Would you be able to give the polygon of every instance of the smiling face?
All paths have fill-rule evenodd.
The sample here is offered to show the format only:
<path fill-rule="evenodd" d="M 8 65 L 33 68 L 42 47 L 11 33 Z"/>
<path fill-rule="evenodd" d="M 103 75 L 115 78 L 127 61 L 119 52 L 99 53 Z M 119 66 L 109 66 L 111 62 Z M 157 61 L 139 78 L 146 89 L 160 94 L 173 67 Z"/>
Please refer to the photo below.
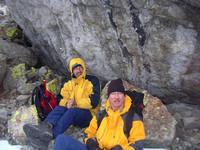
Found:
<path fill-rule="evenodd" d="M 83 67 L 81 66 L 79 66 L 75 68 L 74 67 L 73 72 L 74 75 L 77 79 L 83 72 Z"/>
<path fill-rule="evenodd" d="M 125 97 L 124 93 L 120 92 L 112 92 L 111 94 L 110 92 L 109 99 L 109 100 L 114 111 L 119 110 L 121 111 L 123 109 L 124 105 Z"/>

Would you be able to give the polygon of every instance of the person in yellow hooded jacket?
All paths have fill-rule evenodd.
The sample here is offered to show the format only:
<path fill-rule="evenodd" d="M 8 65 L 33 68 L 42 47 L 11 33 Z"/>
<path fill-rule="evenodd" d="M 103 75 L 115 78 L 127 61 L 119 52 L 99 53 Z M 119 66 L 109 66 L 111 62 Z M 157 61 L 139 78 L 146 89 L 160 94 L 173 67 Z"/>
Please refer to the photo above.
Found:
<path fill-rule="evenodd" d="M 85 131 L 84 139 L 85 145 L 84 145 L 75 139 L 63 134 L 58 136 L 56 140 L 54 150 L 62 150 L 66 149 L 71 150 L 75 149 L 86 150 L 142 150 L 144 146 L 145 132 L 143 123 L 137 113 L 133 112 L 132 102 L 131 98 L 127 95 L 124 89 L 123 83 L 121 79 L 117 79 L 111 81 L 108 87 L 108 98 L 106 106 L 106 109 L 99 112 L 93 117 L 88 128 Z M 125 129 L 128 127 L 126 123 L 130 122 L 130 129 Z M 103 111 L 106 111 L 106 114 L 103 114 Z M 101 121 L 98 125 L 98 122 L 100 119 Z M 127 122 L 127 119 L 132 120 Z"/>
<path fill-rule="evenodd" d="M 36 125 L 26 124 L 22 127 L 27 137 L 27 144 L 28 144 L 36 148 L 43 149 L 48 149 L 48 145 L 50 140 L 54 139 L 68 129 L 72 125 L 78 126 L 83 128 L 89 126 L 89 123 L 94 115 L 99 111 L 100 89 L 100 82 L 98 78 L 90 75 L 86 75 L 86 68 L 83 60 L 79 58 L 75 58 L 70 61 L 69 67 L 71 74 L 71 78 L 67 79 L 61 86 L 60 92 L 57 96 L 57 100 L 59 101 L 59 105 L 54 110 L 49 113 L 47 117 L 40 125 Z"/>
<path fill-rule="evenodd" d="M 110 150 L 142 150 L 144 146 L 145 134 L 144 126 L 143 123 L 138 115 L 138 114 L 133 112 L 132 116 L 128 116 L 129 112 L 131 109 L 132 100 L 129 96 L 124 93 L 126 93 L 124 89 L 123 83 L 121 79 L 117 79 L 111 81 L 108 87 L 108 98 L 105 111 L 106 111 L 107 115 L 104 116 L 98 128 L 98 121 L 97 121 L 100 116 L 102 113 L 101 111 L 97 114 L 93 118 L 90 123 L 90 125 L 85 131 L 85 143 L 88 150 L 97 150 L 101 149 Z M 126 123 L 126 117 L 128 117 L 128 119 L 132 120 L 132 124 L 130 130 L 128 134 L 127 135 L 125 131 L 127 126 Z"/>

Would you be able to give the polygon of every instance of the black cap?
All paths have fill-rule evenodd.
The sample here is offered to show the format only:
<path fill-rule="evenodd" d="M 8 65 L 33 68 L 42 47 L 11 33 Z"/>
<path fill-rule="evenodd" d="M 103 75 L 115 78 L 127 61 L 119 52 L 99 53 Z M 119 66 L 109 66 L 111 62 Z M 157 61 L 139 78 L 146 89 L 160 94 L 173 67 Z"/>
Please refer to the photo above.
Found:
<path fill-rule="evenodd" d="M 83 65 L 75 63 L 72 67 L 72 72 L 76 67 L 81 66 Z"/>
<path fill-rule="evenodd" d="M 110 94 L 110 93 L 115 92 L 120 92 L 125 93 L 125 91 L 122 80 L 119 78 L 118 79 L 112 80 L 109 85 L 108 88 L 108 98 Z"/>

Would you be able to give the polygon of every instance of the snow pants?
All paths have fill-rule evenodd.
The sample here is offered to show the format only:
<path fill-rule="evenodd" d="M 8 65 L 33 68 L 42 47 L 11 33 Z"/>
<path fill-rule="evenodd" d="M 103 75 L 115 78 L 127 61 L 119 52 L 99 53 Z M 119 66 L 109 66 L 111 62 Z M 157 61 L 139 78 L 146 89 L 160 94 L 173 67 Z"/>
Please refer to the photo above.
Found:
<path fill-rule="evenodd" d="M 53 139 L 54 139 L 59 135 L 65 132 L 71 125 L 78 126 L 82 128 L 89 126 L 89 124 L 92 118 L 92 116 L 89 110 L 78 108 L 73 108 L 67 109 L 66 107 L 62 106 L 57 106 L 54 110 L 49 113 L 47 117 L 44 121 L 47 122 L 51 123 L 53 126 L 52 133 L 53 131 Z"/>

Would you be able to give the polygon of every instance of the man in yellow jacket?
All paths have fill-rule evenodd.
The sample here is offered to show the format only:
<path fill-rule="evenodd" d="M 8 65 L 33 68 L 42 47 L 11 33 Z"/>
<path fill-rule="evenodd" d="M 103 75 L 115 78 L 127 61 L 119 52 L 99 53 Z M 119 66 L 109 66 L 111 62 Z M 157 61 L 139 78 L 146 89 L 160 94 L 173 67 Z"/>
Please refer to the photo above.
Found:
<path fill-rule="evenodd" d="M 99 111 L 100 89 L 100 82 L 98 78 L 90 75 L 86 75 L 86 68 L 84 63 L 82 59 L 78 58 L 73 58 L 70 62 L 69 66 L 71 74 L 71 78 L 66 80 L 62 85 L 59 93 L 56 100 L 60 101 L 58 106 L 54 109 L 40 125 L 36 125 L 26 124 L 23 127 L 24 131 L 27 137 L 27 144 L 31 145 L 36 148 L 43 149 L 48 148 L 48 144 L 50 140 L 54 139 L 68 129 L 72 125 L 81 127 L 85 127 L 89 126 L 89 123 L 94 115 Z"/>
<path fill-rule="evenodd" d="M 54 150 L 61 150 L 65 149 L 74 150 L 72 149 L 89 150 L 142 150 L 144 146 L 145 134 L 143 123 L 138 115 L 133 111 L 132 106 L 132 102 L 131 98 L 127 95 L 125 93 L 124 87 L 121 79 L 117 79 L 111 81 L 108 87 L 108 98 L 105 110 L 101 111 L 94 116 L 90 123 L 90 125 L 85 131 L 85 135 L 84 139 L 85 145 L 82 144 L 76 140 L 71 138 L 66 135 L 59 135 L 56 140 L 55 146 Z M 131 122 L 130 129 L 127 133 L 127 126 L 128 128 L 127 122 Z M 103 115 L 102 111 L 106 111 L 106 114 Z M 130 111 L 133 112 L 131 116 Z M 101 122 L 98 124 L 100 118 Z M 129 119 L 132 121 L 125 121 Z M 104 117 L 101 119 L 101 115 Z"/>
<path fill-rule="evenodd" d="M 85 143 L 87 147 L 89 150 L 93 150 L 94 148 L 98 149 L 121 150 L 125 149 L 128 150 L 136 150 L 143 149 L 145 137 L 145 132 L 144 128 L 143 123 L 140 119 L 140 117 L 135 113 L 129 118 L 128 119 L 132 120 L 132 124 L 130 130 L 128 134 L 125 134 L 126 126 L 127 128 L 126 122 L 126 118 L 131 110 L 131 105 L 132 101 L 130 97 L 129 96 L 125 94 L 123 83 L 121 79 L 117 79 L 110 82 L 108 89 L 108 100 L 106 105 L 106 109 L 107 115 L 105 115 L 100 124 L 99 127 L 97 121 L 101 114 L 101 112 L 100 112 L 91 120 L 90 125 L 85 131 Z"/>

